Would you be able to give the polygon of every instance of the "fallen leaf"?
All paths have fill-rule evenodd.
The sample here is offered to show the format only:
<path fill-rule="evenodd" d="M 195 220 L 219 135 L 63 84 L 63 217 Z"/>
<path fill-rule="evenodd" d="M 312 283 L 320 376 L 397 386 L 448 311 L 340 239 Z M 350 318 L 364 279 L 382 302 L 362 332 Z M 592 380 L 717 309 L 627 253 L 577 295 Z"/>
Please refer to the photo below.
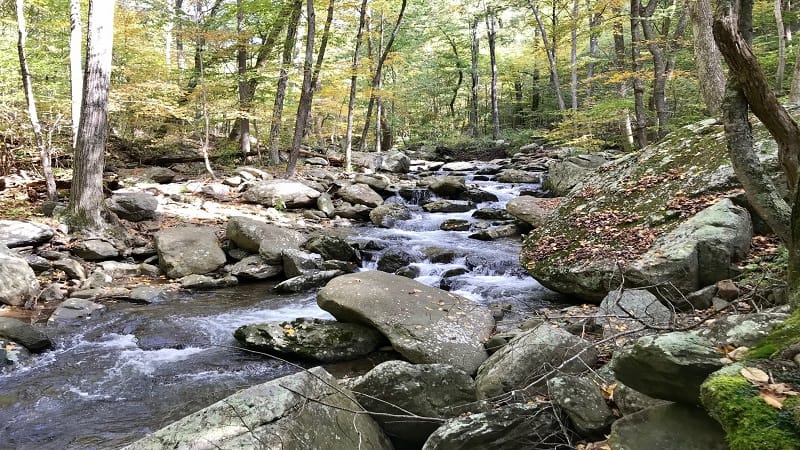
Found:
<path fill-rule="evenodd" d="M 759 383 L 768 383 L 770 378 L 768 374 L 760 369 L 747 367 L 740 370 L 740 374 L 748 380 L 752 382 Z"/>
<path fill-rule="evenodd" d="M 765 402 L 770 406 L 777 409 L 782 409 L 784 399 L 776 396 L 770 391 L 765 389 L 760 389 L 760 395 Z"/>

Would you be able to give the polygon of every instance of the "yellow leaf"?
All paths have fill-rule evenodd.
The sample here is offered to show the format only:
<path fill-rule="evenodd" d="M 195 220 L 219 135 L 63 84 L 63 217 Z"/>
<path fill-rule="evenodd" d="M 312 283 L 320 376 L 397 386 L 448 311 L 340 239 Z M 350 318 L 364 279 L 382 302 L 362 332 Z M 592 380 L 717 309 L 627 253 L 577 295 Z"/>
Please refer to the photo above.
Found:
<path fill-rule="evenodd" d="M 759 383 L 769 383 L 769 375 L 761 369 L 755 368 L 746 367 L 741 370 L 740 374 L 748 380 L 752 382 Z"/>

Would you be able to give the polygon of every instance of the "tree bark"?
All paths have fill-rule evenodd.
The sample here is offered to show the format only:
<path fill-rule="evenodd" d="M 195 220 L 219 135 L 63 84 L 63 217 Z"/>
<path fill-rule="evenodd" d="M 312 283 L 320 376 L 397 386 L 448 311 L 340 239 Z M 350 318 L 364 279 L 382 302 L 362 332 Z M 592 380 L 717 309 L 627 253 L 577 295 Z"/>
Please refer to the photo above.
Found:
<path fill-rule="evenodd" d="M 776 22 L 778 42 L 778 58 L 776 71 L 775 90 L 777 95 L 783 95 L 783 86 L 786 62 L 786 28 L 784 24 L 783 15 L 782 0 L 774 0 L 774 15 Z"/>
<path fill-rule="evenodd" d="M 800 129 L 777 100 L 753 52 L 752 45 L 752 0 L 728 1 L 721 7 L 722 14 L 715 19 L 713 29 L 717 44 L 730 69 L 730 77 L 726 90 L 726 102 L 723 107 L 726 133 L 730 155 L 737 176 L 744 186 L 748 200 L 786 245 L 789 254 L 788 263 L 788 290 L 790 304 L 796 309 L 800 304 L 800 229 L 800 190 L 797 185 L 797 164 L 800 141 Z M 780 160 L 786 174 L 789 190 L 793 192 L 793 206 L 789 207 L 777 192 L 754 150 L 748 111 L 748 105 L 764 124 L 778 144 Z"/>
<path fill-rule="evenodd" d="M 103 204 L 102 177 L 105 164 L 104 153 L 107 140 L 108 116 L 108 99 L 111 72 L 115 0 L 92 0 L 89 5 L 89 19 L 83 101 L 77 145 L 73 162 L 73 178 L 68 209 L 68 222 L 73 229 L 100 230 L 105 226 L 101 215 Z"/>
<path fill-rule="evenodd" d="M 492 115 L 492 135 L 494 140 L 500 140 L 500 134 L 499 110 L 498 101 L 498 71 L 495 44 L 496 33 L 495 26 L 496 19 L 495 12 L 492 8 L 487 8 L 485 19 L 487 28 L 487 40 L 489 48 L 491 67 L 491 75 L 490 96 Z"/>
<path fill-rule="evenodd" d="M 571 90 L 571 107 L 574 115 L 577 113 L 578 105 L 578 81 L 577 58 L 577 36 L 579 4 L 577 0 L 573 0 L 571 34 L 570 32 L 571 40 L 570 69 L 571 73 L 570 92 Z"/>
<path fill-rule="evenodd" d="M 24 0 L 16 0 L 16 9 L 18 28 L 18 40 L 17 47 L 20 67 L 20 71 L 27 104 L 29 119 L 31 123 L 34 134 L 34 139 L 39 150 L 43 173 L 47 190 L 47 194 L 48 200 L 57 201 L 57 195 L 56 186 L 52 171 L 50 153 L 48 147 L 45 142 L 38 116 L 38 114 L 25 52 L 25 48 L 27 37 L 27 30 L 24 12 Z"/>
<path fill-rule="evenodd" d="M 534 14 L 537 24 L 548 59 L 548 62 L 552 80 L 554 87 L 559 109 L 561 111 L 565 111 L 566 107 L 561 88 L 555 57 L 555 49 L 548 39 L 547 33 L 543 23 L 539 9 L 534 0 L 527 0 Z"/>
<path fill-rule="evenodd" d="M 312 83 L 314 58 L 314 46 L 316 26 L 315 21 L 315 14 L 313 0 L 306 0 L 307 32 L 304 66 L 303 70 L 304 74 L 299 103 L 297 112 L 295 130 L 286 171 L 287 178 L 293 178 L 295 175 L 297 162 L 313 98 L 313 88 Z"/>
<path fill-rule="evenodd" d="M 449 108 L 451 119 L 455 122 L 456 118 L 455 109 L 455 104 L 457 100 L 460 89 L 463 83 L 464 75 L 464 66 L 459 53 L 457 44 L 451 36 L 443 32 L 444 35 L 451 47 L 456 61 L 457 79 L 453 91 L 451 99 L 448 106 Z"/>
<path fill-rule="evenodd" d="M 692 23 L 693 45 L 698 82 L 699 87 L 709 114 L 715 116 L 720 114 L 725 89 L 726 79 L 722 64 L 720 52 L 714 40 L 712 28 L 713 19 L 710 0 L 698 0 L 686 2 Z"/>
<path fill-rule="evenodd" d="M 348 173 L 352 172 L 352 140 L 354 116 L 357 88 L 357 83 L 360 53 L 363 37 L 363 32 L 366 19 L 367 0 L 362 0 L 359 15 L 359 23 L 354 50 L 348 106 L 346 134 L 345 151 L 345 171 Z"/>
<path fill-rule="evenodd" d="M 82 33 L 80 7 L 80 0 L 70 0 L 70 64 L 71 96 L 72 128 L 72 148 L 76 148 L 82 99 L 83 81 L 81 50 L 82 46 Z"/>
<path fill-rule="evenodd" d="M 182 35 L 183 23 L 183 0 L 175 0 L 174 7 L 174 14 L 176 25 L 176 30 L 175 41 L 177 65 L 179 70 L 185 70 L 187 67 Z"/>
<path fill-rule="evenodd" d="M 625 72 L 626 68 L 626 49 L 623 24 L 619 21 L 616 21 L 613 26 L 613 36 L 615 59 L 615 66 L 621 72 Z M 623 146 L 624 150 L 629 150 L 633 148 L 634 144 L 634 137 L 629 110 L 626 107 L 622 112 L 622 116 L 620 120 L 620 128 L 624 135 Z M 624 80 L 619 83 L 618 91 L 620 98 L 627 98 L 630 84 L 628 80 Z M 620 16 L 622 12 L 616 9 L 612 11 L 612 16 Z"/>
<path fill-rule="evenodd" d="M 247 64 L 248 60 L 247 51 L 248 40 L 244 33 L 244 11 L 242 5 L 242 0 L 237 0 L 237 61 L 238 75 L 239 107 L 240 111 L 239 130 L 239 143 L 243 161 L 246 161 L 251 151 L 250 140 L 250 121 L 249 117 L 250 103 L 252 95 L 249 91 L 250 88 L 247 77 Z"/>
<path fill-rule="evenodd" d="M 383 66 L 392 48 L 406 9 L 407 4 L 407 0 L 402 0 L 401 7 L 398 16 L 388 40 L 386 46 L 381 55 L 375 69 L 375 73 L 372 79 L 372 92 L 368 106 L 365 121 L 360 147 L 360 151 L 366 151 L 366 138 L 369 131 L 371 118 L 375 100 L 375 93 L 379 85 L 382 75 Z M 380 140 L 380 136 L 376 136 L 376 140 Z"/>
<path fill-rule="evenodd" d="M 587 72 L 586 76 L 587 82 L 586 95 L 585 99 L 587 104 L 591 101 L 593 94 L 595 70 L 595 62 L 599 48 L 599 43 L 600 33 L 599 28 L 602 24 L 602 12 L 590 12 L 589 17 L 589 60 L 587 66 Z M 587 6 L 590 11 L 592 11 L 593 7 L 590 0 L 587 0 Z"/>
<path fill-rule="evenodd" d="M 478 67 L 479 49 L 478 30 L 479 17 L 475 16 L 472 20 L 471 27 L 471 91 L 469 113 L 469 126 L 472 137 L 477 138 L 481 135 L 478 121 L 478 115 L 479 101 L 478 97 L 479 83 L 479 65 Z"/>
<path fill-rule="evenodd" d="M 641 5 L 641 0 L 637 0 L 640 4 L 636 7 L 639 12 L 639 22 L 650 53 L 653 61 L 653 82 L 652 95 L 656 113 L 657 124 L 656 140 L 660 140 L 669 133 L 668 123 L 671 114 L 667 106 L 666 97 L 666 86 L 668 74 L 668 65 L 667 56 L 664 50 L 659 44 L 659 40 L 652 22 L 652 15 L 654 14 L 657 0 L 650 0 L 646 6 Z"/>
<path fill-rule="evenodd" d="M 284 42 L 274 103 L 270 131 L 270 158 L 273 165 L 280 165 L 280 132 L 282 125 L 282 117 L 288 80 L 288 67 L 291 63 L 292 55 L 297 36 L 297 31 L 299 20 L 302 10 L 302 0 L 293 0 L 293 6 L 287 26 L 286 35 Z"/>
<path fill-rule="evenodd" d="M 641 31 L 640 29 L 641 25 L 640 0 L 631 0 L 630 15 L 631 13 L 631 58 L 632 62 L 631 67 L 634 73 L 633 82 L 635 120 L 634 133 L 639 148 L 645 147 L 648 143 L 648 136 L 647 129 L 648 121 L 647 114 L 644 103 L 644 85 L 639 74 L 641 70 L 640 55 L 639 45 L 642 43 Z"/>

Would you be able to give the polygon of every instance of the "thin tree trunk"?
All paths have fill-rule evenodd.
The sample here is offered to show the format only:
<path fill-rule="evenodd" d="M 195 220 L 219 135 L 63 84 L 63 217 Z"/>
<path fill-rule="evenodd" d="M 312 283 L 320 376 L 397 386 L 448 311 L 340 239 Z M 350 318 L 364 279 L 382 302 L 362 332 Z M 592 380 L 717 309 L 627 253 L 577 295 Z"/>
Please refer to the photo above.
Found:
<path fill-rule="evenodd" d="M 375 149 L 377 153 L 381 153 L 382 149 L 382 126 L 383 104 L 382 99 L 383 77 L 381 76 L 377 81 L 375 88 L 376 116 L 376 121 L 375 125 L 376 137 Z M 378 44 L 378 48 L 382 50 L 384 43 L 384 15 L 382 10 L 381 12 L 379 20 Z"/>
<path fill-rule="evenodd" d="M 205 81 L 204 52 L 205 39 L 198 37 L 196 42 L 202 42 L 202 46 L 196 50 L 198 69 L 199 81 L 201 92 L 201 110 L 204 127 L 204 135 L 202 141 L 202 148 L 201 148 L 205 166 L 208 173 L 215 179 L 216 177 L 211 166 L 209 158 L 210 130 L 210 121 L 207 98 L 207 90 Z M 205 23 L 204 14 L 202 8 L 203 2 L 199 0 L 196 4 L 197 29 L 200 33 L 200 25 Z"/>
<path fill-rule="evenodd" d="M 599 42 L 600 32 L 598 30 L 602 23 L 602 12 L 589 12 L 589 58 L 586 77 L 587 81 L 587 90 L 585 99 L 587 104 L 591 102 L 593 94 L 595 70 L 595 62 L 599 48 Z M 593 5 L 591 4 L 591 0 L 587 0 L 587 8 L 591 11 L 593 10 Z"/>
<path fill-rule="evenodd" d="M 287 178 L 293 178 L 295 175 L 297 162 L 313 98 L 313 87 L 312 83 L 314 58 L 315 22 L 315 14 L 313 0 L 306 0 L 307 18 L 307 32 L 303 82 L 301 90 L 301 94 L 297 112 L 295 130 L 286 171 Z"/>
<path fill-rule="evenodd" d="M 250 144 L 250 121 L 249 117 L 250 103 L 252 96 L 249 91 L 249 85 L 247 77 L 247 61 L 248 63 L 247 48 L 248 40 L 244 33 L 244 11 L 242 5 L 242 0 L 237 0 L 237 37 L 238 39 L 237 48 L 238 83 L 240 116 L 239 121 L 239 143 L 243 161 L 246 161 L 251 151 Z"/>
<path fill-rule="evenodd" d="M 296 42 L 298 24 L 302 9 L 302 0 L 293 0 L 293 6 L 287 28 L 281 59 L 279 75 L 274 102 L 272 118 L 270 130 L 270 158 L 273 165 L 280 165 L 280 132 L 282 125 L 282 117 L 288 80 L 288 67 L 291 62 L 293 50 Z"/>
<path fill-rule="evenodd" d="M 81 50 L 82 46 L 82 33 L 80 7 L 80 0 L 70 0 L 70 73 L 71 85 L 72 139 L 72 148 L 76 148 L 82 99 L 83 81 Z"/>
<path fill-rule="evenodd" d="M 108 99 L 111 72 L 115 0 L 92 0 L 89 5 L 89 26 L 83 99 L 77 146 L 73 163 L 73 178 L 68 209 L 69 223 L 73 229 L 88 229 L 101 230 L 104 224 L 101 214 L 103 208 L 103 172 L 105 164 L 104 155 L 107 139 L 108 117 Z"/>
<path fill-rule="evenodd" d="M 786 28 L 784 24 L 783 15 L 782 0 L 774 0 L 774 16 L 776 21 L 778 40 L 778 57 L 776 73 L 775 90 L 778 96 L 783 95 L 783 85 L 785 72 L 786 58 Z"/>
<path fill-rule="evenodd" d="M 692 21 L 693 46 L 699 87 L 709 114 L 715 116 L 720 114 L 725 89 L 726 79 L 722 65 L 721 56 L 713 37 L 712 26 L 713 20 L 710 0 L 695 0 L 686 3 Z"/>
<path fill-rule="evenodd" d="M 182 10 L 183 0 L 175 0 L 174 5 L 174 15 L 176 23 L 176 28 L 175 43 L 177 65 L 179 70 L 185 70 L 187 67 L 182 35 L 183 23 L 183 8 Z"/>
<path fill-rule="evenodd" d="M 637 9 L 639 12 L 640 23 L 653 63 L 653 86 L 652 96 L 656 114 L 657 123 L 656 140 L 662 139 L 669 131 L 669 122 L 670 112 L 667 106 L 666 97 L 666 84 L 669 71 L 667 57 L 664 50 L 659 44 L 659 40 L 652 22 L 652 16 L 655 11 L 657 0 L 651 0 L 646 6 L 642 6 L 641 0 L 637 0 L 638 4 Z"/>
<path fill-rule="evenodd" d="M 578 24 L 579 0 L 573 0 L 572 18 L 571 37 L 571 53 L 570 57 L 571 79 L 571 105 L 573 114 L 577 114 L 578 104 L 578 81 L 577 58 L 577 32 Z"/>
<path fill-rule="evenodd" d="M 458 97 L 459 91 L 463 83 L 464 75 L 464 67 L 458 51 L 458 48 L 454 39 L 450 36 L 444 33 L 447 40 L 450 45 L 456 60 L 457 77 L 457 81 L 453 89 L 453 93 L 449 105 L 450 115 L 454 122 L 456 119 L 455 108 L 455 104 Z"/>
<path fill-rule="evenodd" d="M 615 58 L 615 65 L 620 72 L 625 72 L 626 68 L 626 50 L 623 24 L 618 20 L 613 26 L 613 35 Z M 624 136 L 623 147 L 626 151 L 632 149 L 634 145 L 634 136 L 630 116 L 630 112 L 627 108 L 622 111 L 622 117 L 620 120 L 620 126 Z M 624 80 L 619 83 L 618 91 L 620 98 L 627 98 L 629 89 L 629 81 Z M 619 10 L 614 10 L 612 15 L 617 16 L 621 14 Z"/>
<path fill-rule="evenodd" d="M 642 41 L 640 26 L 641 26 L 640 4 L 640 0 L 631 0 L 631 51 L 632 69 L 634 73 L 633 82 L 635 117 L 635 123 L 634 132 L 638 146 L 642 148 L 646 146 L 648 142 L 647 125 L 647 115 L 644 103 L 644 86 L 640 74 L 641 69 L 639 45 Z"/>
<path fill-rule="evenodd" d="M 555 91 L 559 109 L 561 111 L 565 111 L 566 107 L 561 88 L 555 57 L 555 51 L 548 38 L 546 30 L 543 23 L 539 9 L 534 0 L 527 0 L 534 14 L 542 39 L 543 43 L 548 59 L 551 76 Z"/>
<path fill-rule="evenodd" d="M 387 44 L 378 61 L 372 81 L 373 92 L 368 105 L 367 111 L 360 149 L 362 151 L 366 151 L 366 137 L 369 131 L 371 117 L 375 99 L 375 94 L 382 76 L 382 69 L 386 59 L 390 53 L 405 12 L 407 4 L 407 0 L 402 0 L 401 7 L 398 16 L 388 40 Z M 380 141 L 380 135 L 375 139 Z"/>
<path fill-rule="evenodd" d="M 487 40 L 489 48 L 491 67 L 491 76 L 490 95 L 492 115 L 492 122 L 493 126 L 492 131 L 493 140 L 500 140 L 500 134 L 499 110 L 498 101 L 498 71 L 496 55 L 495 40 L 496 36 L 495 23 L 496 22 L 495 11 L 490 7 L 486 12 L 485 18 L 487 29 Z"/>
<path fill-rule="evenodd" d="M 357 83 L 360 51 L 363 38 L 363 32 L 366 19 L 366 12 L 367 0 L 362 0 L 359 16 L 359 24 L 356 39 L 353 59 L 350 89 L 348 104 L 347 121 L 345 149 L 345 172 L 352 172 L 352 140 L 354 116 L 357 88 Z"/>
<path fill-rule="evenodd" d="M 478 29 L 479 17 L 475 16 L 472 21 L 471 26 L 471 82 L 472 80 L 469 114 L 469 126 L 472 137 L 477 138 L 481 135 L 478 123 L 478 111 L 479 101 L 478 97 L 479 83 L 479 43 L 477 29 Z"/>
<path fill-rule="evenodd" d="M 55 182 L 52 171 L 49 150 L 45 142 L 38 116 L 38 114 L 25 52 L 25 48 L 27 37 L 27 30 L 24 12 L 24 0 L 16 0 L 16 9 L 18 28 L 18 45 L 17 45 L 21 76 L 27 104 L 29 117 L 33 130 L 36 144 L 39 150 L 43 173 L 45 180 L 48 200 L 57 201 L 57 195 Z"/>

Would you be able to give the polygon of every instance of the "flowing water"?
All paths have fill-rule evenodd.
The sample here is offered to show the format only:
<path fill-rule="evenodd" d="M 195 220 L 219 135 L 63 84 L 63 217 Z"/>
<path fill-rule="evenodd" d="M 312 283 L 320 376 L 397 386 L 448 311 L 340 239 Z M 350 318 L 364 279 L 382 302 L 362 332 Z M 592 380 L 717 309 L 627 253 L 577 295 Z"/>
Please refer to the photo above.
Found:
<path fill-rule="evenodd" d="M 236 350 L 232 332 L 240 325 L 259 322 L 289 320 L 298 317 L 331 318 L 316 306 L 314 293 L 278 296 L 271 292 L 272 284 L 250 284 L 228 289 L 188 294 L 178 294 L 152 305 L 111 304 L 106 315 L 78 327 L 46 328 L 56 343 L 56 349 L 39 356 L 18 370 L 0 375 L 0 448 L 29 449 L 64 449 L 117 448 L 243 388 L 297 371 L 289 365 Z M 367 227 L 353 229 L 349 239 L 368 248 L 381 248 L 373 252 L 363 268 L 369 271 L 384 250 L 397 247 L 425 254 L 448 252 L 454 256 L 445 263 L 432 263 L 428 258 L 414 264 L 421 270 L 417 281 L 438 287 L 446 270 L 467 269 L 466 273 L 448 279 L 451 291 L 486 305 L 494 303 L 511 304 L 513 317 L 521 318 L 522 313 L 559 301 L 557 295 L 545 289 L 518 267 L 519 243 L 512 239 L 489 242 L 468 239 L 469 232 L 440 232 L 439 225 L 446 219 L 460 218 L 473 221 L 471 213 L 430 214 L 419 211 L 413 219 L 399 223 L 392 230 Z M 539 186 L 515 186 L 486 182 L 473 182 L 498 196 L 499 202 L 481 204 L 480 207 L 501 207 L 522 188 L 535 189 Z"/>

